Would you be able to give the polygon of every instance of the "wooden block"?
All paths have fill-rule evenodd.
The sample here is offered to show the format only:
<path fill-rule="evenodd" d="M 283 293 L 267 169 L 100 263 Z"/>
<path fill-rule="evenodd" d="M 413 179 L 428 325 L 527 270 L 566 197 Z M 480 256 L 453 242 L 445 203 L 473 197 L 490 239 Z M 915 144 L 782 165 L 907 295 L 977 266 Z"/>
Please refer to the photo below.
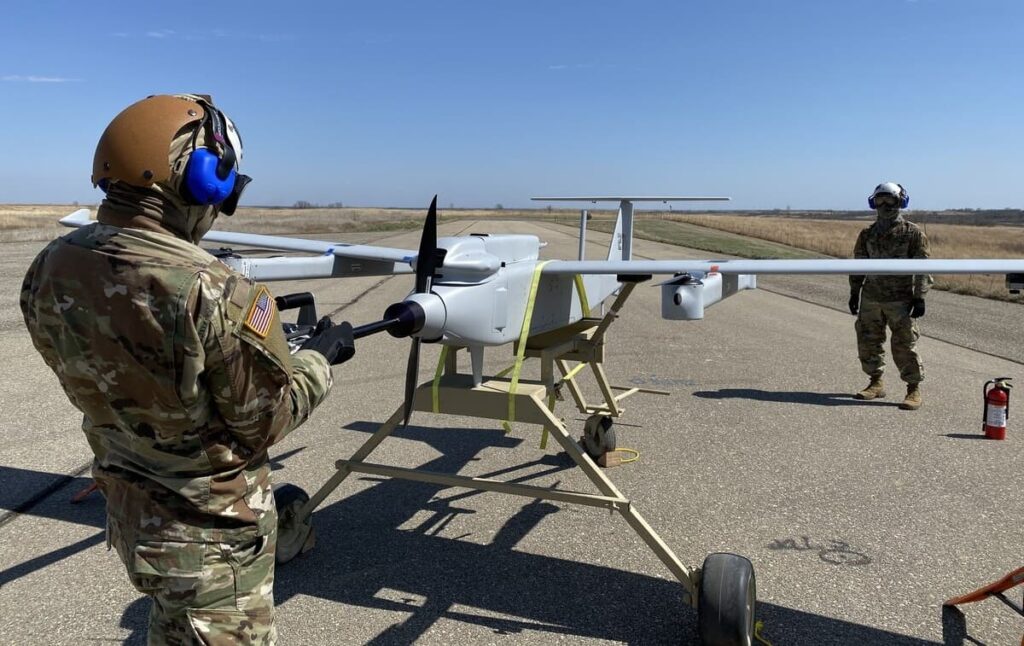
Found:
<path fill-rule="evenodd" d="M 600 456 L 597 463 L 602 467 L 609 468 L 620 466 L 622 463 L 622 457 L 618 451 L 609 451 Z"/>

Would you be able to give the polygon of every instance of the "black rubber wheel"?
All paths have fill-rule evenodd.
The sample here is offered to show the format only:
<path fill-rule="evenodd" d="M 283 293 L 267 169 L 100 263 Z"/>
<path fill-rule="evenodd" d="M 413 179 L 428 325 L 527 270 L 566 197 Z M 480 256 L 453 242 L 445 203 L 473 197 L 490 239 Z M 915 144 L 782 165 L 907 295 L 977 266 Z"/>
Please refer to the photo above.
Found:
<path fill-rule="evenodd" d="M 586 452 L 595 461 L 603 455 L 616 449 L 616 436 L 612 418 L 606 415 L 592 415 L 587 420 L 584 427 L 583 446 Z"/>
<path fill-rule="evenodd" d="M 702 567 L 698 603 L 698 622 L 701 644 L 708 646 L 750 646 L 753 642 L 756 590 L 754 570 L 750 561 L 744 557 L 729 553 L 715 553 L 707 556 Z"/>
<path fill-rule="evenodd" d="M 311 515 L 306 517 L 303 522 L 297 522 L 296 517 L 300 509 L 311 497 L 301 488 L 292 484 L 284 484 L 274 488 L 275 505 L 278 515 L 278 530 L 275 557 L 276 562 L 280 564 L 286 563 L 302 553 L 311 550 L 315 540 L 315 533 L 312 523 Z"/>

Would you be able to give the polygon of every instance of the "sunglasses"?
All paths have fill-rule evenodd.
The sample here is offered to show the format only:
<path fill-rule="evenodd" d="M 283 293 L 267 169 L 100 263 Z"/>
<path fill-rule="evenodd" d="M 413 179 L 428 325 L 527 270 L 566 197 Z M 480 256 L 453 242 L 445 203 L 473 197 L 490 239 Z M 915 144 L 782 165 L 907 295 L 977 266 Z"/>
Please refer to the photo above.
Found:
<path fill-rule="evenodd" d="M 877 206 L 887 206 L 891 207 L 896 206 L 899 202 L 898 198 L 894 196 L 890 195 L 882 194 L 884 195 L 879 195 L 874 198 L 874 201 Z"/>

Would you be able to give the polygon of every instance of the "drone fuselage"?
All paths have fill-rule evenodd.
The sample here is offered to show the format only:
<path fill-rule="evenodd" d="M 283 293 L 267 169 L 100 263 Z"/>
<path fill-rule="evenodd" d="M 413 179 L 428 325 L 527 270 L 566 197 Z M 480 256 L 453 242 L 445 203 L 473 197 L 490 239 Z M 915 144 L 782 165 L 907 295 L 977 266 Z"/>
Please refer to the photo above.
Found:
<path fill-rule="evenodd" d="M 519 339 L 528 312 L 530 316 L 530 334 L 536 334 L 570 324 L 585 316 L 573 276 L 538 275 L 540 239 L 532 235 L 470 235 L 438 239 L 438 246 L 444 253 L 443 263 L 436 271 L 429 294 L 410 294 L 407 300 L 417 302 L 425 312 L 425 323 L 416 335 L 426 340 L 463 347 L 504 345 Z M 599 303 L 619 285 L 613 277 L 588 276 L 584 283 L 589 302 Z M 536 294 L 530 296 L 536 282 Z"/>

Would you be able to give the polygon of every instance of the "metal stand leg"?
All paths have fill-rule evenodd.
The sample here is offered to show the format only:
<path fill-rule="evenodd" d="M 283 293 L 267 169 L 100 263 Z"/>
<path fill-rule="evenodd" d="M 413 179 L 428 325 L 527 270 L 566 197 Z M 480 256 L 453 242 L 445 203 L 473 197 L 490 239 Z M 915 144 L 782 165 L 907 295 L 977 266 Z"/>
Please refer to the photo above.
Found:
<path fill-rule="evenodd" d="M 622 494 L 605 474 L 569 435 L 564 425 L 542 404 L 535 402 L 549 417 L 552 435 L 564 450 L 583 471 L 591 482 L 605 495 L 617 499 L 613 506 L 640 537 L 686 589 L 691 605 L 696 606 L 698 578 L 697 573 L 684 565 Z"/>
<path fill-rule="evenodd" d="M 390 418 L 372 435 L 366 441 L 350 458 L 349 462 L 362 462 L 385 439 L 396 429 L 398 424 L 403 419 L 404 406 L 399 406 Z M 351 471 L 347 466 L 338 466 L 338 470 L 303 506 L 296 516 L 297 521 L 302 522 L 318 507 L 327 496 L 331 493 L 350 475 Z"/>

